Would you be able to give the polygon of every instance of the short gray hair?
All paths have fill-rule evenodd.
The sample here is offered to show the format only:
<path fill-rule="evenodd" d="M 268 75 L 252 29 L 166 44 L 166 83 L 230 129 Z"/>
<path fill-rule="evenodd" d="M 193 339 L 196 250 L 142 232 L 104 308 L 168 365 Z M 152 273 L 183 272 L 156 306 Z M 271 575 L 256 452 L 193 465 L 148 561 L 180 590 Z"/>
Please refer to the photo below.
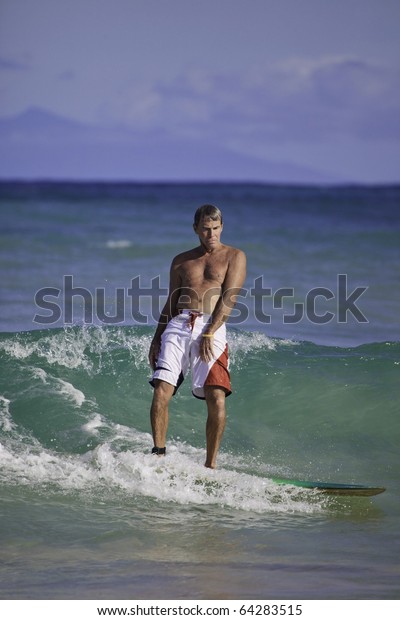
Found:
<path fill-rule="evenodd" d="M 194 226 L 197 227 L 200 222 L 203 218 L 207 219 L 211 219 L 215 221 L 220 220 L 221 224 L 223 223 L 222 214 L 219 208 L 213 205 L 209 204 L 205 204 L 198 208 L 195 213 L 194 218 Z"/>

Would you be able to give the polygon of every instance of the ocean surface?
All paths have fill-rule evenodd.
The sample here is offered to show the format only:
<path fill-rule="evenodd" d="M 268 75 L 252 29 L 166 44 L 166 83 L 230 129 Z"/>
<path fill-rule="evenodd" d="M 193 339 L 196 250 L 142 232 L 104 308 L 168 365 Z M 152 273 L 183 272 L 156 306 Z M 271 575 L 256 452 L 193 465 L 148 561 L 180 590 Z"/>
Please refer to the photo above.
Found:
<path fill-rule="evenodd" d="M 400 330 L 400 187 L 305 187 L 238 184 L 96 184 L 1 183 L 0 188 L 0 599 L 398 599 L 400 594 L 400 426 L 399 418 Z M 151 398 L 147 353 L 160 307 L 165 299 L 170 261 L 176 254 L 197 244 L 192 227 L 194 209 L 207 201 L 218 205 L 224 213 L 223 241 L 246 250 L 249 273 L 228 329 L 233 393 L 227 402 L 228 421 L 216 471 L 204 469 L 205 404 L 192 398 L 187 380 L 171 404 L 167 458 L 152 458 L 149 413 Z M 372 498 L 333 497 L 272 482 L 273 476 L 385 486 L 387 492 Z"/>

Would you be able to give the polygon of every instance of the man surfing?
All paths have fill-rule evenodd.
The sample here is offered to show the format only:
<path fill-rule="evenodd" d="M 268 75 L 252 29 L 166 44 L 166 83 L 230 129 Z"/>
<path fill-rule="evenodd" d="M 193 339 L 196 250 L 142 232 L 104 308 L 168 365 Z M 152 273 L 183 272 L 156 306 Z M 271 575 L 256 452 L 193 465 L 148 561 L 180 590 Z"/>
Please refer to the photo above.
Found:
<path fill-rule="evenodd" d="M 208 414 L 206 428 L 206 467 L 215 469 L 217 455 L 226 423 L 226 398 L 231 392 L 228 353 L 226 338 L 226 324 L 246 277 L 246 257 L 244 252 L 221 242 L 223 223 L 221 211 L 213 205 L 203 205 L 195 212 L 193 228 L 199 239 L 199 246 L 175 256 L 171 265 L 168 298 L 162 311 L 149 353 L 149 362 L 154 372 L 151 382 L 154 389 L 150 415 L 154 443 L 153 454 L 165 455 L 168 423 L 168 407 L 172 396 L 177 390 L 189 368 L 191 369 L 193 395 L 206 401 Z"/>

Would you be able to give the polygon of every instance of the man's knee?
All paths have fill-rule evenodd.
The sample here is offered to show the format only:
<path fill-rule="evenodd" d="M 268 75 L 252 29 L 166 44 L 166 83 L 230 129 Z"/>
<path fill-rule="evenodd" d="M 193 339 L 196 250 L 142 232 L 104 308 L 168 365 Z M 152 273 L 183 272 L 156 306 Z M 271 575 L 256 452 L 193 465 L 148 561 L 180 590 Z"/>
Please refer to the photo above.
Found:
<path fill-rule="evenodd" d="M 212 386 L 205 386 L 205 393 L 206 403 L 214 407 L 221 410 L 225 410 L 226 393 L 224 389 Z"/>
<path fill-rule="evenodd" d="M 168 403 L 173 395 L 175 388 L 174 386 L 164 381 L 159 379 L 154 379 L 154 391 L 153 400 L 162 401 Z"/>

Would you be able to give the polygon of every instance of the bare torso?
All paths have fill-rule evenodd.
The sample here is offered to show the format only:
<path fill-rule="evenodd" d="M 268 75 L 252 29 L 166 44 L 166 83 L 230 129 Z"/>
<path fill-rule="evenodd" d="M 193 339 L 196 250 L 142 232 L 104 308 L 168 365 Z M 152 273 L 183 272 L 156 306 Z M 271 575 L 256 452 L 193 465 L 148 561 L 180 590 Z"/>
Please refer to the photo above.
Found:
<path fill-rule="evenodd" d="M 237 251 L 235 248 L 221 244 L 219 248 L 212 252 L 205 252 L 201 246 L 178 255 L 174 260 L 173 266 L 179 283 L 179 294 L 177 298 L 176 309 L 193 309 L 208 314 L 212 313 L 221 294 L 222 288 L 229 266 L 230 261 Z"/>

